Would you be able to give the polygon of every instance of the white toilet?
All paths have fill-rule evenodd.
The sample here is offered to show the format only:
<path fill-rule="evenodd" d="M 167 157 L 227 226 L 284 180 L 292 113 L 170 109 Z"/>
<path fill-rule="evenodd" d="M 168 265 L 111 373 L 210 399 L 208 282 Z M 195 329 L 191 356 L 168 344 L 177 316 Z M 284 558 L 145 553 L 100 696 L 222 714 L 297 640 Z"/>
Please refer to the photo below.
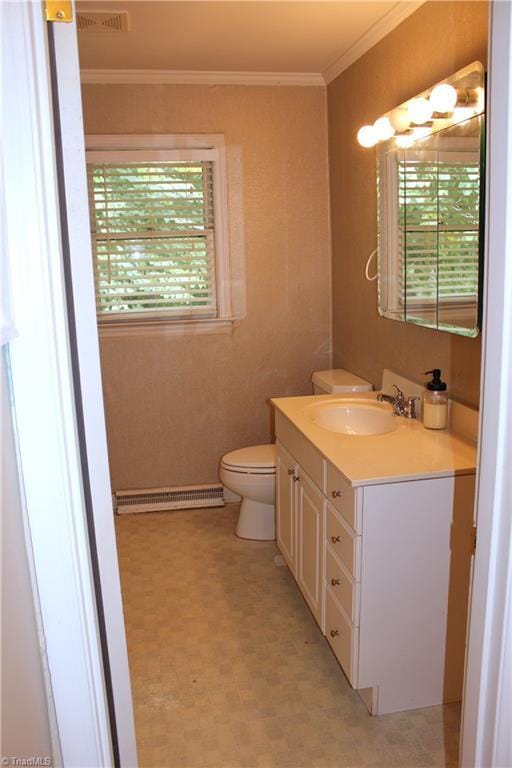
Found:
<path fill-rule="evenodd" d="M 235 450 L 223 456 L 220 466 L 220 480 L 224 486 L 242 498 L 240 512 L 235 535 L 241 538 L 256 540 L 275 540 L 275 484 L 277 457 L 277 449 L 275 445 L 258 445 Z M 343 369 L 314 372 L 312 378 L 314 394 L 363 392 L 372 390 L 372 384 Z"/>
<path fill-rule="evenodd" d="M 258 540 L 275 540 L 274 506 L 275 502 L 275 482 L 277 455 L 277 449 L 275 445 L 258 445 L 235 450 L 224 455 L 220 465 L 220 481 L 230 490 L 242 497 L 242 501 L 236 530 L 236 534 L 239 538 Z"/>

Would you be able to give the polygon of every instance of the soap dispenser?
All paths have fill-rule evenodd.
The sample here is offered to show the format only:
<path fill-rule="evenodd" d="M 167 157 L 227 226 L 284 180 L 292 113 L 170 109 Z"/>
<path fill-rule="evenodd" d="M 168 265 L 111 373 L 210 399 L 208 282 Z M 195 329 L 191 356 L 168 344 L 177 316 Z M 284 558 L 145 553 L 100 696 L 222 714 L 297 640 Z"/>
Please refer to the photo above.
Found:
<path fill-rule="evenodd" d="M 432 429 L 442 429 L 446 428 L 448 419 L 448 400 L 447 387 L 446 383 L 441 380 L 441 369 L 434 369 L 425 373 L 425 375 L 432 374 L 432 380 L 426 384 L 423 401 L 423 423 L 425 428 Z"/>

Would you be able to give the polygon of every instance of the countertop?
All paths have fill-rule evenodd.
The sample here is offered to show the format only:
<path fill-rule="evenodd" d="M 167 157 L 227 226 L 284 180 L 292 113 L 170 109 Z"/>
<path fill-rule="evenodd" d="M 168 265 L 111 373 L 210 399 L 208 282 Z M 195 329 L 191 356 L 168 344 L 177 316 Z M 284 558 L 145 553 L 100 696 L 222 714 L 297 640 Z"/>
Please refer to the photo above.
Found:
<path fill-rule="evenodd" d="M 475 473 L 477 457 L 476 444 L 460 435 L 448 430 L 429 430 L 424 428 L 422 422 L 397 416 L 397 429 L 386 434 L 358 436 L 335 433 L 315 424 L 307 407 L 316 403 L 344 399 L 376 399 L 377 391 L 346 395 L 319 395 L 276 398 L 271 400 L 272 405 L 282 414 L 307 438 L 325 458 L 338 469 L 352 486 L 357 486 L 406 481 Z"/>

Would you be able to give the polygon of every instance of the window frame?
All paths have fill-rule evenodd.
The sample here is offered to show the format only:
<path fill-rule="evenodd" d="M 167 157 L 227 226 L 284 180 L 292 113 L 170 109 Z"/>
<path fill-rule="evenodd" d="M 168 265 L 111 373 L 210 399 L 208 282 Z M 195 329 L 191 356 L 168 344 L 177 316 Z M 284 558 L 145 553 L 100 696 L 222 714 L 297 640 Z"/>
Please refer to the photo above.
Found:
<path fill-rule="evenodd" d="M 201 159 L 210 160 L 213 166 L 214 248 L 216 310 L 205 315 L 201 309 L 178 313 L 174 310 L 163 309 L 150 312 L 130 312 L 97 314 L 99 336 L 142 335 L 157 333 L 175 334 L 231 332 L 232 316 L 229 240 L 227 177 L 225 143 L 223 134 L 150 134 L 146 135 L 102 134 L 85 134 L 86 162 L 113 162 L 134 159 L 137 153 L 140 159 L 169 159 L 170 153 L 175 160 Z"/>

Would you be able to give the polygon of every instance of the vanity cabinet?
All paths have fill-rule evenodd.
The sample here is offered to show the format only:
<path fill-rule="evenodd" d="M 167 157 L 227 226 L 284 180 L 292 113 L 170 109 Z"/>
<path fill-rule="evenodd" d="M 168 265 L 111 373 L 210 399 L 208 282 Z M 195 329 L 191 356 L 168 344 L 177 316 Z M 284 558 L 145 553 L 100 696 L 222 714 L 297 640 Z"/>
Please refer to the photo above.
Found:
<path fill-rule="evenodd" d="M 371 714 L 380 714 L 460 700 L 462 691 L 466 625 L 471 565 L 471 537 L 474 485 L 474 474 L 369 484 L 353 487 L 343 474 L 341 466 L 334 466 L 280 411 L 276 411 L 276 432 L 278 447 L 277 504 L 277 544 L 304 597 L 351 685 L 359 691 Z"/>

